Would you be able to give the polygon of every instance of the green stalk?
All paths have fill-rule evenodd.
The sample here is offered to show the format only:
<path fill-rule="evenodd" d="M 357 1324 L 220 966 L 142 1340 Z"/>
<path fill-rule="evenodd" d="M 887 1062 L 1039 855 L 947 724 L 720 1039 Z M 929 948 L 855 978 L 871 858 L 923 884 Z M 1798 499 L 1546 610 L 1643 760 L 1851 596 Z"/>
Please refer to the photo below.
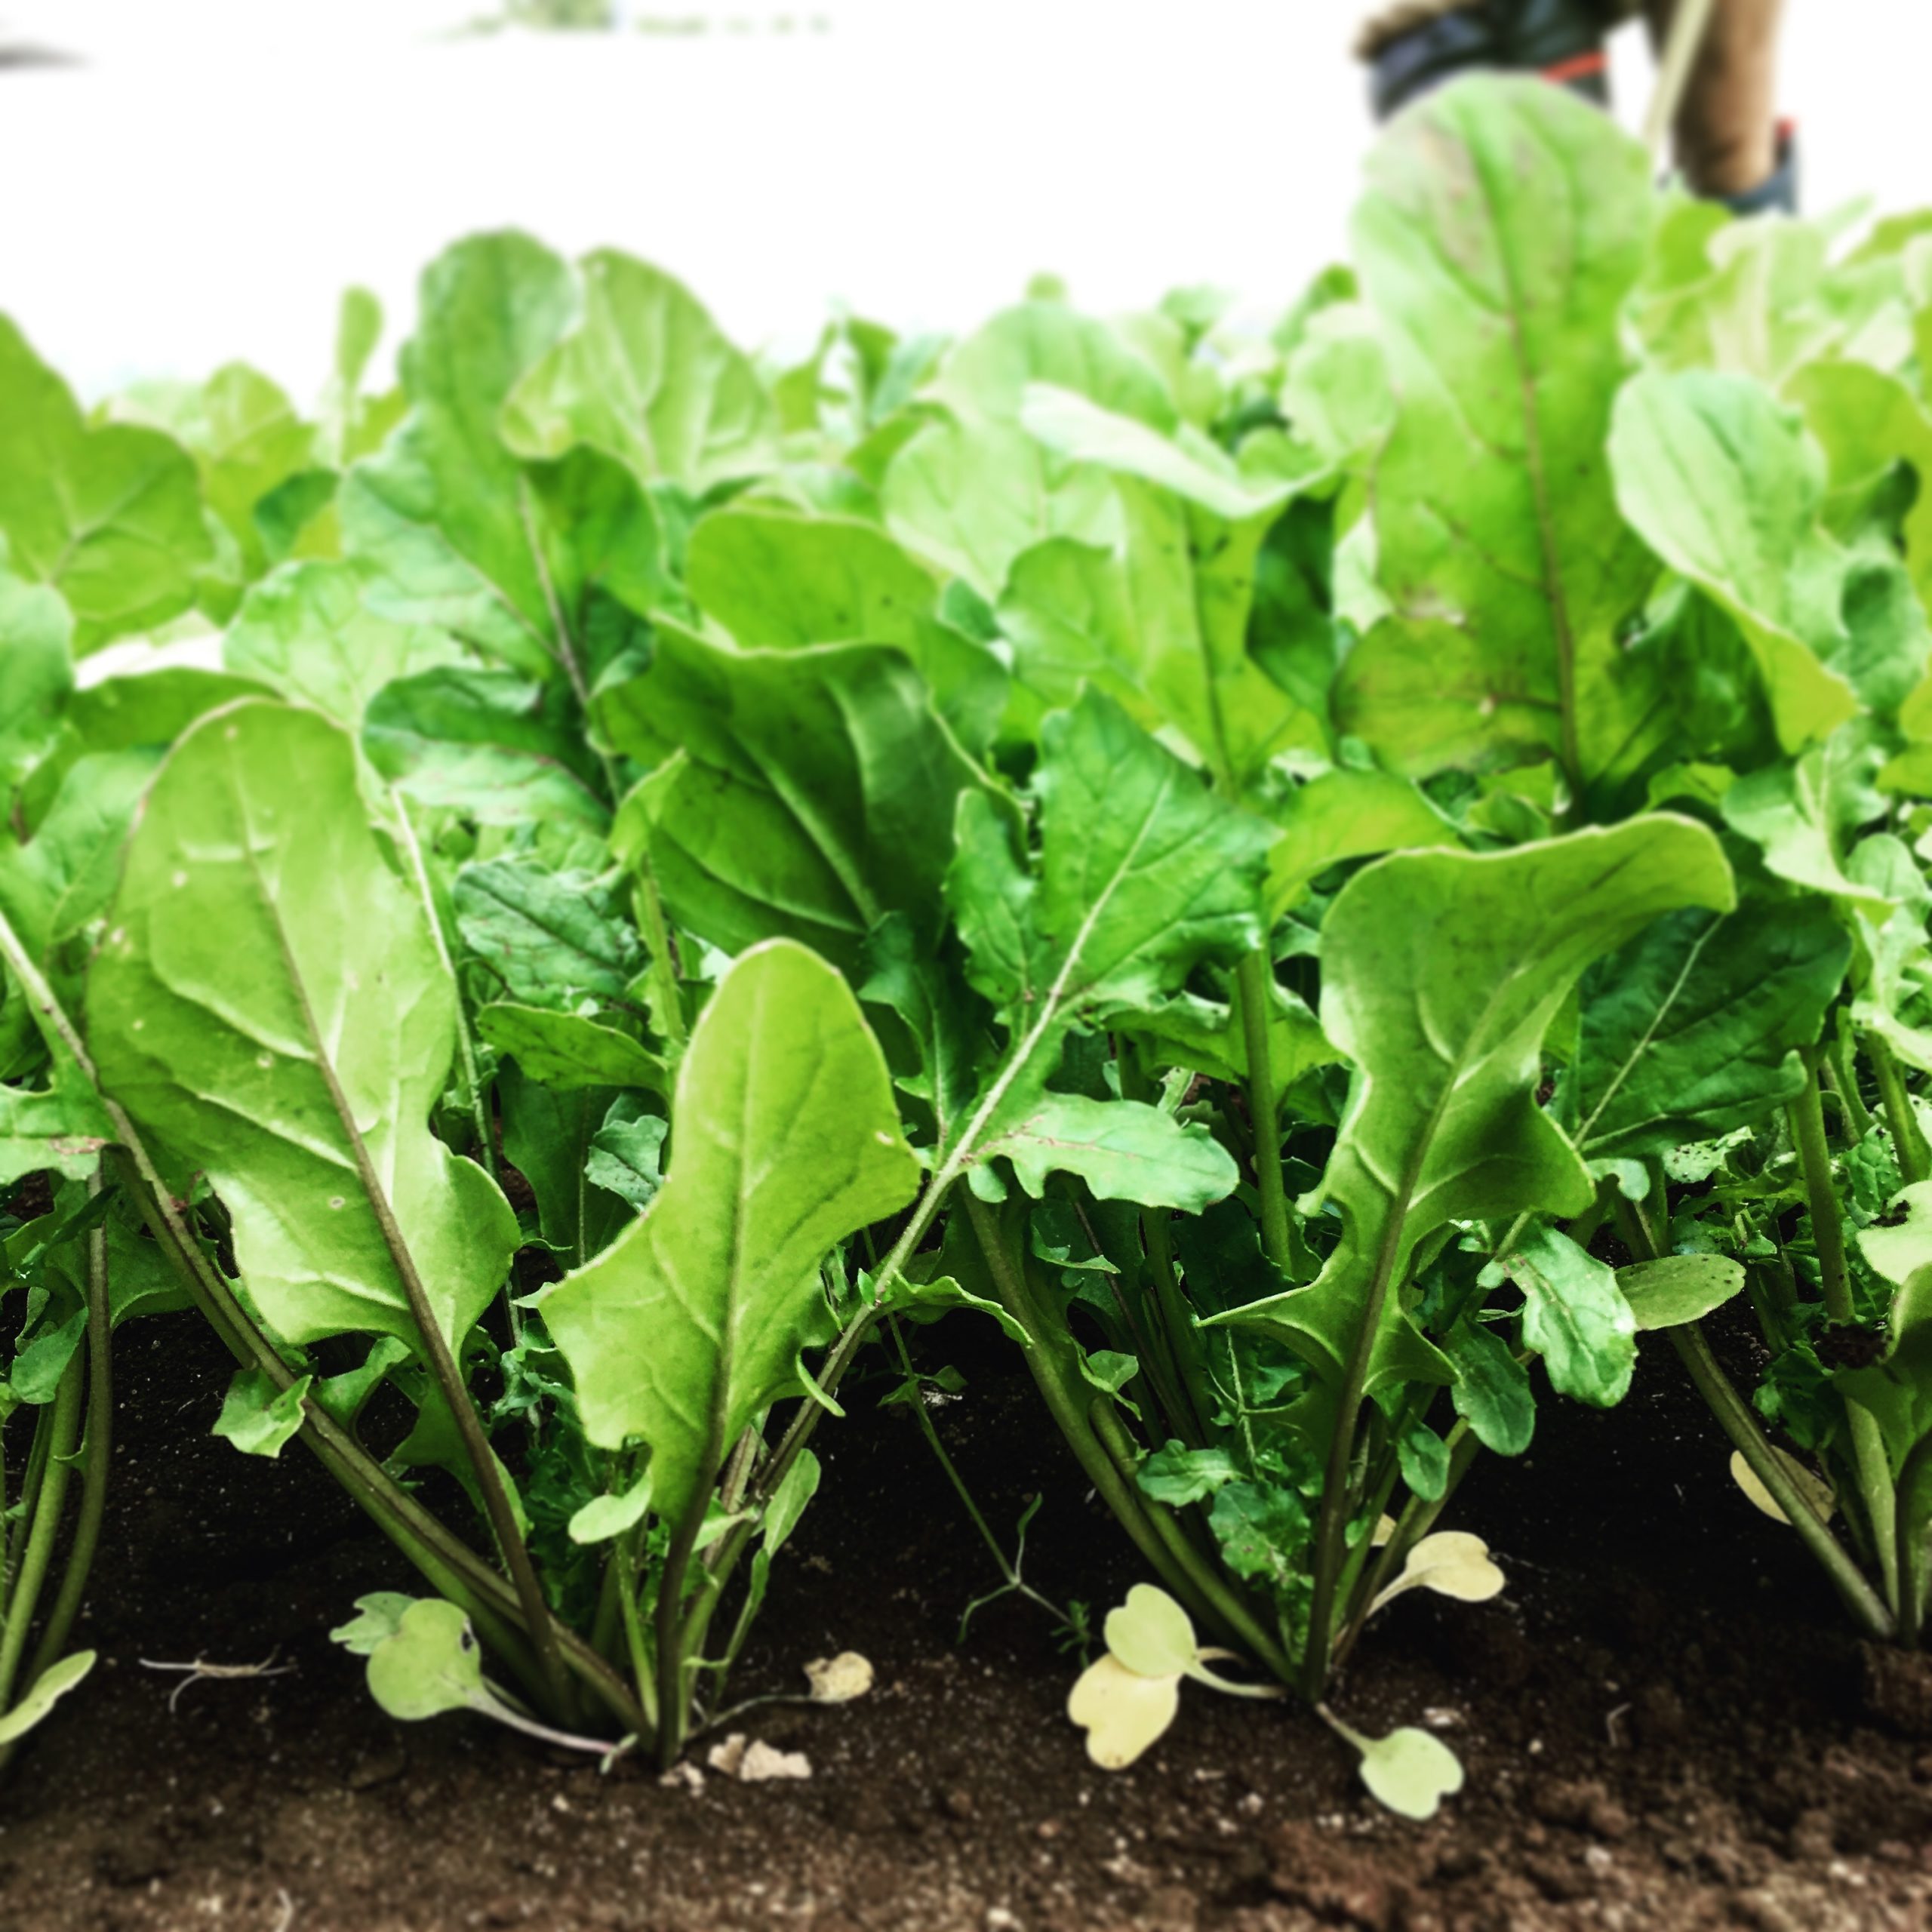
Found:
<path fill-rule="evenodd" d="M 1294 1665 L 1281 1645 L 1268 1633 L 1213 1564 L 1190 1542 L 1175 1514 L 1153 1498 L 1143 1498 L 1140 1506 L 1174 1564 L 1213 1612 L 1214 1620 L 1247 1647 L 1254 1658 L 1285 1683 L 1293 1683 Z M 1132 1482 L 1135 1463 L 1134 1445 L 1106 1399 L 1097 1397 L 1089 1404 L 1089 1417 L 1095 1434 L 1125 1481 Z"/>
<path fill-rule="evenodd" d="M 1790 1106 L 1791 1124 L 1805 1181 L 1814 1243 L 1820 1266 L 1822 1291 L 1828 1314 L 1833 1323 L 1849 1324 L 1854 1315 L 1839 1211 L 1833 1186 L 1814 1054 L 1806 1054 L 1806 1084 Z M 1844 1404 L 1861 1493 L 1884 1596 L 1895 1607 L 1900 1601 L 1896 1532 L 1897 1500 L 1878 1420 L 1860 1404 L 1849 1401 Z"/>
<path fill-rule="evenodd" d="M 1927 1525 L 1922 1521 L 1914 1522 L 1914 1497 L 1927 1478 L 1932 1458 L 1932 1434 L 1921 1438 L 1908 1455 L 1899 1475 L 1896 1537 L 1901 1562 L 1898 1640 L 1907 1647 L 1916 1648 L 1921 1636 L 1926 1607 L 1928 1564 Z"/>
<path fill-rule="evenodd" d="M 1909 1186 L 1924 1180 L 1932 1171 L 1932 1154 L 1928 1154 L 1926 1139 L 1918 1123 L 1904 1074 L 1887 1041 L 1875 1032 L 1865 1035 L 1863 1043 L 1875 1072 L 1897 1162 L 1904 1182 Z"/>
<path fill-rule="evenodd" d="M 1082 1469 L 1144 1557 L 1191 1613 L 1226 1635 L 1220 1617 L 1183 1570 L 1151 1521 L 1141 1500 L 1097 1436 L 1088 1417 L 1085 1384 L 1075 1389 L 1067 1373 L 1064 1349 L 1055 1346 L 1031 1294 L 1006 1249 L 997 1217 L 990 1207 L 968 1190 L 963 1198 L 999 1300 L 1035 1340 L 1026 1357 L 1042 1398 Z"/>
<path fill-rule="evenodd" d="M 1235 1001 L 1239 1011 L 1247 1071 L 1246 1088 L 1254 1137 L 1254 1159 L 1261 1213 L 1263 1251 L 1285 1275 L 1293 1272 L 1288 1215 L 1281 1155 L 1281 1132 L 1268 1030 L 1273 974 L 1265 948 L 1244 955 L 1238 967 Z"/>
<path fill-rule="evenodd" d="M 48 1452 L 38 1490 L 32 1499 L 31 1527 L 0 1641 L 0 1712 L 11 1709 L 32 1619 L 51 1560 L 72 1472 L 72 1460 L 78 1439 L 85 1366 L 78 1351 L 62 1376 L 52 1407 Z"/>
<path fill-rule="evenodd" d="M 1820 1071 L 1838 1098 L 1843 1112 L 1849 1145 L 1857 1145 L 1871 1131 L 1874 1120 L 1860 1092 L 1853 1041 L 1847 1030 L 1840 1029 L 1829 1041 L 1820 1060 Z"/>
<path fill-rule="evenodd" d="M 38 1494 L 53 1435 L 51 1405 L 44 1404 L 36 1407 L 34 1429 L 20 1491 L 20 1512 L 7 1535 L 3 1575 L 0 1575 L 0 1615 L 11 1614 L 14 1583 L 20 1572 L 25 1548 L 32 1521 L 32 1500 Z"/>
<path fill-rule="evenodd" d="M 1666 1330 L 1690 1375 L 1727 1434 L 1781 1509 L 1801 1541 L 1823 1565 L 1854 1618 L 1869 1635 L 1884 1641 L 1896 1635 L 1893 1616 L 1799 1489 L 1712 1354 L 1698 1324 L 1693 1322 Z M 1891 1543 L 1894 1525 L 1887 1524 L 1887 1543 Z"/>
<path fill-rule="evenodd" d="M 112 1445 L 111 1314 L 105 1227 L 97 1223 L 88 1232 L 86 1349 L 88 1388 L 85 1439 L 85 1462 L 81 1503 L 60 1586 L 29 1667 L 29 1681 L 34 1681 L 63 1654 L 82 1601 L 98 1543 L 105 1509 Z M 99 1164 L 88 1180 L 89 1194 L 98 1196 L 103 1184 Z"/>
<path fill-rule="evenodd" d="M 1196 1447 L 1206 1443 L 1208 1420 L 1215 1412 L 1211 1388 L 1192 1310 L 1182 1292 L 1174 1263 L 1168 1210 L 1143 1208 L 1140 1216 L 1145 1250 L 1155 1285 L 1156 1302 L 1171 1339 L 1171 1346 L 1194 1423 L 1191 1435 Z"/>

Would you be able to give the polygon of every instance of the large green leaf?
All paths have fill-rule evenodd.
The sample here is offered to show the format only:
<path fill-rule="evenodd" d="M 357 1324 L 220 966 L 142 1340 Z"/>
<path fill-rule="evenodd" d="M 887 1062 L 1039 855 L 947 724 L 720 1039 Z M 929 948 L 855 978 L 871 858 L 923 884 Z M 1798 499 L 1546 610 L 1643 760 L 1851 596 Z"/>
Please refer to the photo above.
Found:
<path fill-rule="evenodd" d="M 828 958 L 857 983 L 866 974 L 866 935 L 888 913 L 905 915 L 922 955 L 935 946 L 942 923 L 940 885 L 952 852 L 955 806 L 958 797 L 997 795 L 934 712 L 925 685 L 900 652 L 871 645 L 833 645 L 783 651 L 721 651 L 666 623 L 649 671 L 606 692 L 598 715 L 617 749 L 648 764 L 671 758 L 625 802 L 614 841 L 621 854 L 645 853 L 676 921 L 729 953 L 768 937 L 793 937 Z"/>
<path fill-rule="evenodd" d="M 1624 949 L 1592 967 L 1583 980 L 1580 1039 L 1563 1100 L 1578 1148 L 1590 1159 L 1631 1158 L 1663 1154 L 1684 1143 L 1711 1140 L 1757 1120 L 1799 1092 L 1804 1076 L 1797 1049 L 1815 1041 L 1850 958 L 1851 940 L 1829 906 L 1811 897 L 1793 902 L 1752 902 L 1722 917 L 1690 909 L 1662 917 Z"/>
<path fill-rule="evenodd" d="M 424 804 L 454 808 L 485 824 L 523 825 L 540 820 L 601 832 L 609 823 L 610 811 L 597 790 L 598 760 L 585 743 L 571 694 L 561 684 L 538 685 L 514 673 L 445 663 L 386 685 L 371 697 L 364 712 L 362 744 L 373 767 L 386 779 Z"/>
<path fill-rule="evenodd" d="M 881 492 L 888 524 L 902 543 L 992 598 L 1000 593 L 1014 560 L 1032 546 L 1057 535 L 1106 546 L 1118 534 L 1118 512 L 1106 472 L 1051 453 L 1020 426 L 1028 385 L 1048 383 L 1156 429 L 1173 427 L 1173 408 L 1155 371 L 1105 328 L 1057 303 L 1034 303 L 1002 313 L 952 349 L 933 388 L 950 414 L 920 430 L 894 457 Z"/>
<path fill-rule="evenodd" d="M 462 653 L 447 634 L 423 625 L 399 623 L 376 615 L 363 604 L 360 582 L 350 567 L 336 561 L 313 560 L 285 565 L 250 589 L 223 641 L 223 661 L 230 670 L 260 681 L 291 700 L 308 703 L 352 731 L 359 729 L 369 703 L 383 685 L 460 662 Z"/>
<path fill-rule="evenodd" d="M 1541 1355 L 1553 1389 L 1600 1407 L 1614 1406 L 1627 1392 L 1635 1365 L 1636 1319 L 1618 1285 L 1616 1272 L 1560 1232 L 1538 1226 L 1515 1248 L 1500 1259 L 1500 1266 L 1524 1294 L 1523 1341 Z"/>
<path fill-rule="evenodd" d="M 581 259 L 583 312 L 580 324 L 525 375 L 509 400 L 503 421 L 509 441 L 525 456 L 557 458 L 577 442 L 589 443 L 621 460 L 644 481 L 667 478 L 700 495 L 715 483 L 755 475 L 773 466 L 777 457 L 776 422 L 771 405 L 749 360 L 724 337 L 706 311 L 682 285 L 660 269 L 615 251 L 602 250 Z"/>
<path fill-rule="evenodd" d="M 194 462 L 175 441 L 152 429 L 125 425 L 89 426 L 64 382 L 36 357 L 12 321 L 0 315 L 0 420 L 6 424 L 5 460 L 0 462 L 0 531 L 8 540 L 14 571 L 59 589 L 75 614 L 76 649 L 83 654 L 115 637 L 161 625 L 194 601 L 196 575 L 213 555 Z"/>
<path fill-rule="evenodd" d="M 1232 1168 L 1181 1144 L 1174 1129 L 1143 1119 L 1152 1109 L 1046 1092 L 1070 1029 L 1151 1015 L 1155 1023 L 1198 965 L 1229 963 L 1260 943 L 1260 882 L 1270 832 L 1208 789 L 1199 775 L 1155 742 L 1110 699 L 1090 690 L 1075 708 L 1046 719 L 1035 787 L 1041 841 L 1036 868 L 1016 851 L 1010 827 L 982 794 L 960 800 L 958 851 L 946 884 L 974 988 L 997 1010 L 1008 1040 L 999 1069 L 975 1101 L 958 1154 L 968 1164 L 1008 1152 L 1029 1190 L 1053 1169 L 1081 1174 L 1108 1196 L 1200 1208 L 1231 1189 Z M 982 1174 L 982 1191 L 996 1195 L 998 1183 Z"/>
<path fill-rule="evenodd" d="M 74 683 L 71 651 L 73 626 L 72 616 L 57 592 L 23 581 L 7 569 L 5 539 L 0 537 L 0 816 L 8 812 L 14 790 L 54 745 Z"/>
<path fill-rule="evenodd" d="M 128 852 L 109 934 L 90 976 L 86 1019 L 103 1088 L 175 1159 L 205 1174 L 231 1215 L 235 1255 L 256 1303 L 281 1336 L 298 1343 L 352 1330 L 417 1340 L 398 1246 L 420 1278 L 438 1322 L 453 1338 L 468 1330 L 500 1284 L 518 1237 L 510 1208 L 482 1170 L 451 1155 L 426 1125 L 448 1080 L 455 1043 L 456 996 L 416 891 L 392 868 L 361 796 L 351 740 L 315 712 L 252 700 L 211 715 L 185 737 L 155 778 Z"/>
<path fill-rule="evenodd" d="M 1824 737 L 1857 708 L 1850 687 L 1822 661 L 1844 645 L 1839 610 L 1844 558 L 1818 525 L 1825 482 L 1823 460 L 1796 415 L 1783 410 L 1766 390 L 1744 377 L 1692 371 L 1675 375 L 1649 371 L 1633 379 L 1619 397 L 1609 445 L 1619 506 L 1658 555 L 1718 603 L 1736 622 L 1756 658 L 1783 745 L 1792 752 Z"/>
<path fill-rule="evenodd" d="M 1632 681 L 1617 629 L 1641 599 L 1654 568 L 1617 515 L 1604 449 L 1613 398 L 1624 371 L 1618 314 L 1642 266 L 1653 201 L 1644 151 L 1598 112 L 1532 80 L 1484 79 L 1442 91 L 1404 116 L 1375 149 L 1354 232 L 1363 281 L 1382 332 L 1399 408 L 1374 471 L 1372 500 L 1380 583 L 1396 614 L 1364 638 L 1344 666 L 1336 700 L 1340 721 L 1392 764 L 1417 774 L 1452 762 L 1512 761 L 1553 751 L 1584 782 L 1629 757 L 1630 740 L 1654 729 L 1660 694 Z"/>
<path fill-rule="evenodd" d="M 1448 1368 L 1408 1324 L 1399 1293 L 1417 1243 L 1451 1220 L 1492 1220 L 1532 1211 L 1579 1214 L 1591 1203 L 1594 1186 L 1582 1158 L 1537 1102 L 1545 1033 L 1589 961 L 1627 942 L 1659 915 L 1690 904 L 1727 911 L 1734 896 L 1730 869 L 1712 832 L 1685 819 L 1661 815 L 1488 855 L 1431 852 L 1394 856 L 1359 873 L 1338 896 L 1323 926 L 1322 1026 L 1357 1069 L 1346 1113 L 1321 1190 L 1342 1214 L 1343 1237 L 1315 1283 L 1238 1310 L 1236 1319 L 1275 1325 L 1330 1383 L 1341 1377 L 1370 1309 L 1380 1310 L 1366 1386 L 1427 1372 L 1447 1381 Z"/>
<path fill-rule="evenodd" d="M 533 528 L 531 488 L 520 463 L 498 435 L 498 418 L 513 385 L 561 337 L 577 311 L 576 284 L 566 264 L 525 235 L 506 233 L 473 237 L 457 245 L 429 266 L 421 280 L 421 321 L 403 358 L 411 411 L 380 454 L 352 466 L 342 485 L 341 509 L 346 550 L 367 577 L 369 605 L 381 616 L 445 629 L 527 675 L 543 676 L 554 671 L 561 643 Z"/>
<path fill-rule="evenodd" d="M 587 1434 L 610 1449 L 635 1437 L 651 1449 L 655 1509 L 675 1521 L 708 1487 L 731 1444 L 760 1410 L 800 1388 L 798 1352 L 829 1332 L 819 1265 L 832 1244 L 905 1205 L 918 1183 L 918 1160 L 900 1136 L 885 1064 L 851 995 L 835 971 L 798 946 L 782 940 L 755 948 L 735 963 L 701 1016 L 678 1072 L 668 1176 L 642 1215 L 602 1256 L 542 1296 L 545 1323 L 571 1367 Z"/>
<path fill-rule="evenodd" d="M 466 865 L 457 873 L 452 891 L 453 906 L 465 946 L 501 980 L 510 998 L 534 1005 L 572 1008 L 584 995 L 606 1001 L 620 999 L 644 965 L 644 952 L 632 929 L 612 911 L 608 891 L 586 874 L 552 872 L 529 862 L 506 858 Z"/>
<path fill-rule="evenodd" d="M 278 384 L 248 365 L 238 362 L 224 365 L 204 383 L 141 386 L 111 405 L 114 420 L 148 423 L 172 435 L 195 457 L 208 506 L 220 519 L 235 544 L 245 581 L 263 575 L 269 563 L 254 515 L 257 506 L 271 491 L 312 465 L 315 438 Z"/>
<path fill-rule="evenodd" d="M 1240 791 L 1253 786 L 1280 752 L 1322 743 L 1323 725 L 1249 656 L 1247 638 L 1258 552 L 1291 493 L 1291 485 L 1250 481 L 1204 438 L 1177 441 L 1071 392 L 1037 386 L 1028 391 L 1023 421 L 1048 446 L 1113 475 L 1120 503 L 1121 541 L 1109 551 L 1060 538 L 1035 548 L 1016 561 L 998 607 L 1002 629 L 1014 645 L 1018 675 L 1033 699 L 1032 724 L 1044 709 L 1072 702 L 1084 681 L 1108 691 L 1150 730 L 1178 730 L 1211 772 Z"/>
<path fill-rule="evenodd" d="M 746 648 L 793 648 L 819 644 L 860 642 L 898 645 L 910 657 L 933 689 L 936 703 L 965 743 L 983 748 L 997 724 L 1007 686 L 1003 667 L 991 651 L 939 618 L 939 580 L 876 525 L 844 517 L 806 517 L 766 504 L 730 506 L 703 518 L 693 531 L 687 558 L 687 584 L 694 600 Z"/>

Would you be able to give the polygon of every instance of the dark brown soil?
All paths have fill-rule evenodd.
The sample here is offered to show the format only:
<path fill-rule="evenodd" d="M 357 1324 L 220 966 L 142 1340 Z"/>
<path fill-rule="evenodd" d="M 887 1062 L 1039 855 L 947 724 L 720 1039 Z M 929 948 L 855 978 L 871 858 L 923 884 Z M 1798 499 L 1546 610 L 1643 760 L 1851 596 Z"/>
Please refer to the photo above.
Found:
<path fill-rule="evenodd" d="M 1932 1695 L 1909 1663 L 1870 1666 L 1794 1543 L 1731 1490 L 1720 1441 L 1681 1391 L 1666 1351 L 1648 1349 L 1632 1403 L 1611 1416 L 1551 1404 L 1527 1460 L 1478 1466 L 1456 1519 L 1490 1537 L 1512 1580 L 1500 1602 L 1471 1609 L 1411 1595 L 1387 1614 L 1335 1699 L 1360 1728 L 1436 1724 L 1466 1760 L 1469 1788 L 1425 1827 L 1383 1814 L 1358 1790 L 1344 1748 L 1309 1714 L 1191 1693 L 1170 1737 L 1130 1774 L 1094 1771 L 1061 1708 L 1074 1669 L 1041 1614 L 1009 1598 L 981 1614 L 963 1647 L 954 1641 L 961 1604 L 994 1579 L 907 1416 L 857 1395 L 850 1422 L 822 1430 L 826 1488 L 784 1559 L 740 1690 L 792 1687 L 804 1660 L 854 1647 L 878 1667 L 874 1694 L 838 1710 L 762 1709 L 745 1727 L 811 1760 L 809 1783 L 666 1788 L 641 1767 L 566 1766 L 476 1720 L 392 1725 L 325 1635 L 361 1592 L 413 1580 L 297 1448 L 270 1464 L 208 1438 L 224 1373 L 192 1326 L 155 1321 L 124 1337 L 118 1482 L 84 1640 L 103 1651 L 102 1666 L 23 1754 L 0 1801 L 0 1927 L 385 1932 L 475 1927 L 1023 1931 L 1291 1932 L 1318 1925 L 1441 1932 L 1744 1927 L 1771 1932 L 1932 1926 Z M 992 1518 L 1010 1524 L 1034 1487 L 1050 1487 L 1032 1537 L 1031 1574 L 1044 1591 L 1108 1604 L 1134 1575 L 1004 1356 L 955 1321 L 934 1334 L 971 1378 L 939 1420 Z M 254 1662 L 274 1655 L 292 1675 L 177 1685 L 139 1660 Z"/>

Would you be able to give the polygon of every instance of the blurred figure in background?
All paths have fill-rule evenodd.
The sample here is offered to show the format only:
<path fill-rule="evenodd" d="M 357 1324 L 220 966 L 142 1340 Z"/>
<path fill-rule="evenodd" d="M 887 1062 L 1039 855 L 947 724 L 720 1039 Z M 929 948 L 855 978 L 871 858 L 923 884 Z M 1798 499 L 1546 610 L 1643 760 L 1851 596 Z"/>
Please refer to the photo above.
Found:
<path fill-rule="evenodd" d="M 1378 118 L 1386 118 L 1413 98 L 1464 72 L 1478 69 L 1537 72 L 1601 103 L 1607 101 L 1607 33 L 1623 20 L 1642 14 L 1660 48 L 1684 0 L 1380 0 L 1362 26 L 1356 51 L 1371 67 L 1372 99 Z M 1675 158 L 1693 192 L 1722 201 L 1740 214 L 1796 208 L 1796 166 L 1789 131 L 1779 125 L 1774 112 L 1777 46 L 1784 0 L 1715 0 L 1675 121 Z"/>

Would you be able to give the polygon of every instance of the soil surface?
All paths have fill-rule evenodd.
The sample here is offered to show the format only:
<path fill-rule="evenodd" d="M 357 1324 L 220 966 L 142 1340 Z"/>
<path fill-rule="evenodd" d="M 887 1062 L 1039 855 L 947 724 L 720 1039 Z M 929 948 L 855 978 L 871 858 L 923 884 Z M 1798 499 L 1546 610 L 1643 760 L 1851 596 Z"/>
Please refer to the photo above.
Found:
<path fill-rule="evenodd" d="M 1075 1669 L 1041 1613 L 1011 1597 L 982 1611 L 957 1642 L 962 1606 L 998 1581 L 907 1414 L 855 1389 L 850 1420 L 821 1429 L 826 1484 L 784 1557 L 737 1692 L 801 1688 L 805 1660 L 856 1648 L 878 1667 L 873 1694 L 838 1709 L 764 1706 L 742 1727 L 811 1761 L 808 1781 L 746 1786 L 710 1771 L 670 1786 L 628 1761 L 604 1775 L 467 1717 L 396 1726 L 365 1695 L 360 1664 L 327 1641 L 359 1593 L 414 1580 L 298 1447 L 276 1463 L 245 1458 L 208 1435 L 226 1374 L 208 1337 L 178 1320 L 134 1324 L 116 1340 L 121 1397 L 112 1514 L 79 1641 L 99 1647 L 101 1666 L 24 1751 L 0 1800 L 0 1927 L 268 1932 L 427 1932 L 427 1928 L 810 1928 L 819 1932 L 1294 1932 L 1321 1925 L 1405 1932 L 1730 1927 L 1793 1932 L 1932 1925 L 1932 1695 L 1909 1666 L 1863 1652 L 1789 1533 L 1755 1513 L 1727 1481 L 1724 1448 L 1662 1348 L 1647 1346 L 1635 1395 L 1611 1415 L 1549 1402 L 1528 1457 L 1478 1465 L 1451 1520 L 1488 1537 L 1511 1580 L 1504 1598 L 1471 1608 L 1411 1594 L 1379 1620 L 1334 1700 L 1359 1729 L 1430 1724 L 1464 1757 L 1469 1785 L 1429 1825 L 1406 1825 L 1366 1799 L 1343 1746 L 1308 1712 L 1188 1693 L 1175 1728 L 1133 1771 L 1096 1772 L 1061 1709 Z M 957 1319 L 920 1337 L 969 1378 L 936 1419 L 991 1520 L 1010 1526 L 1036 1488 L 1049 1490 L 1029 1540 L 1028 1576 L 1048 1595 L 1111 1603 L 1136 1574 L 996 1337 Z M 288 1674 L 192 1682 L 143 1665 L 197 1658 L 231 1666 L 272 1660 Z"/>

